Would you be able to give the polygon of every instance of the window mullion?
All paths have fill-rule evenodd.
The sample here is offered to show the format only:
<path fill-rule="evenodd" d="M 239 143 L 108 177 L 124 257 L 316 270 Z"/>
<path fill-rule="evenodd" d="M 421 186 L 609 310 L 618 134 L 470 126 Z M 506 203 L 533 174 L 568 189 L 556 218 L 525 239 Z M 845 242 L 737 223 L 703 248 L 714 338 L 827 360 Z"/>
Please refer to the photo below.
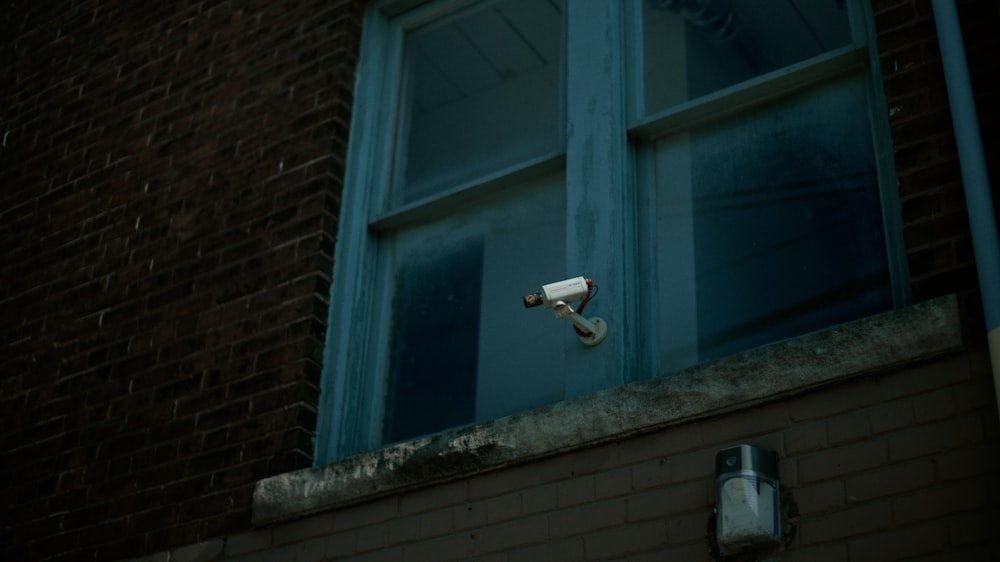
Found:
<path fill-rule="evenodd" d="M 567 398 L 622 384 L 634 355 L 629 350 L 627 319 L 633 316 L 628 310 L 631 228 L 628 217 L 630 189 L 626 186 L 628 153 L 624 111 L 625 57 L 623 3 L 602 0 L 576 0 L 567 3 L 567 217 L 567 276 L 589 276 L 599 285 L 599 295 L 585 311 L 585 316 L 600 316 L 609 324 L 607 340 L 593 348 L 584 347 L 569 330 L 567 382 Z"/>

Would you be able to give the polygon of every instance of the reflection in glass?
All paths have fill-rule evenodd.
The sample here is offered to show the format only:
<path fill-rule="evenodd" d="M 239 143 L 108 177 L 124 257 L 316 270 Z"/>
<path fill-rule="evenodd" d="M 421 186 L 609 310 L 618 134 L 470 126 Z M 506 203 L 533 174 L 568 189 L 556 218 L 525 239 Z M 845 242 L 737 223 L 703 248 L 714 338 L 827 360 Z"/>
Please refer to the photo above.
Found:
<path fill-rule="evenodd" d="M 407 33 L 404 48 L 404 92 L 394 171 L 391 206 L 401 205 L 439 192 L 455 185 L 561 148 L 560 123 L 563 0 L 502 0 L 475 6 L 441 22 Z"/>
<path fill-rule="evenodd" d="M 668 137 L 656 145 L 658 277 L 660 285 L 672 288 L 659 307 L 660 364 L 671 370 L 890 309 L 892 301 L 875 165 L 862 81 L 848 78 L 819 90 L 775 102 L 739 119 Z"/>
<path fill-rule="evenodd" d="M 565 210 L 564 175 L 560 173 L 527 182 L 477 208 L 466 208 L 464 214 L 396 233 L 394 290 L 384 441 L 392 442 L 474 422 L 484 421 L 564 399 L 565 376 L 562 349 L 567 327 L 522 306 L 522 296 L 546 282 L 565 277 Z"/>
<path fill-rule="evenodd" d="M 387 443 L 467 423 L 472 419 L 475 408 L 476 378 L 470 374 L 475 372 L 478 349 L 478 321 L 481 293 L 483 248 L 480 237 L 454 241 L 449 247 L 426 253 L 418 260 L 407 260 L 399 270 L 395 290 L 399 298 L 393 322 L 397 333 L 393 347 L 393 370 L 389 388 L 384 436 Z"/>
<path fill-rule="evenodd" d="M 645 115 L 649 114 L 807 59 L 850 43 L 851 39 L 844 0 L 643 0 L 643 71 Z"/>

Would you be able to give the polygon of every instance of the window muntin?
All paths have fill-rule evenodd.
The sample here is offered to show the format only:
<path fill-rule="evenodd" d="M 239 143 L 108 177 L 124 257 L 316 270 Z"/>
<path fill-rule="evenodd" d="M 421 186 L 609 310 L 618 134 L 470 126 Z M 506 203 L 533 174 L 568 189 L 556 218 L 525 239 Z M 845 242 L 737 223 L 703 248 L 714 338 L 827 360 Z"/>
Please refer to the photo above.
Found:
<path fill-rule="evenodd" d="M 562 0 L 500 0 L 479 4 L 405 33 L 403 49 L 403 86 L 391 204 L 392 208 L 436 194 L 453 186 L 521 162 L 562 149 L 562 114 L 560 107 L 562 84 Z"/>
<path fill-rule="evenodd" d="M 647 115 L 777 70 L 850 44 L 852 40 L 847 8 L 843 0 L 765 0 L 743 1 L 721 0 L 647 0 L 642 3 L 642 113 Z"/>

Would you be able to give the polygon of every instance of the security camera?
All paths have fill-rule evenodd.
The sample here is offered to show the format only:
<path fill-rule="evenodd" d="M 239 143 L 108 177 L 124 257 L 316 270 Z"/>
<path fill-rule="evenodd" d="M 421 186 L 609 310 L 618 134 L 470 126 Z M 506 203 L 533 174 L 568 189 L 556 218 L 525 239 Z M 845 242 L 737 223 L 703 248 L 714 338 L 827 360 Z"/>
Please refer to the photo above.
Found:
<path fill-rule="evenodd" d="M 590 294 L 594 282 L 583 277 L 577 277 L 541 286 L 541 291 L 524 296 L 524 306 L 528 308 L 542 305 L 546 308 L 555 308 L 559 302 L 575 302 L 583 299 Z"/>
<path fill-rule="evenodd" d="M 607 333 L 607 324 L 600 318 L 596 317 L 588 319 L 583 317 L 580 313 L 589 301 L 597 287 L 592 280 L 584 277 L 576 277 L 553 283 L 543 285 L 539 291 L 523 296 L 523 303 L 526 308 L 542 306 L 553 310 L 556 317 L 568 319 L 573 325 L 575 331 L 583 344 L 590 346 L 595 346 L 603 340 Z M 578 310 L 574 310 L 570 303 L 581 300 Z"/>

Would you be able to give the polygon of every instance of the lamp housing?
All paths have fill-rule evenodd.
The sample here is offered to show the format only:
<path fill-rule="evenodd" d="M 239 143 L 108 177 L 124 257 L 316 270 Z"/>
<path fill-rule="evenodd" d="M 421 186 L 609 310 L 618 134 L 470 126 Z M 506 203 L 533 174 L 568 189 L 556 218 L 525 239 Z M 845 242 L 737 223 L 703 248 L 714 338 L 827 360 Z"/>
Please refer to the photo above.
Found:
<path fill-rule="evenodd" d="M 718 452 L 716 456 L 716 467 L 718 494 L 716 509 L 716 537 L 720 555 L 727 556 L 770 549 L 781 544 L 780 485 L 776 452 L 745 444 L 741 444 Z"/>

